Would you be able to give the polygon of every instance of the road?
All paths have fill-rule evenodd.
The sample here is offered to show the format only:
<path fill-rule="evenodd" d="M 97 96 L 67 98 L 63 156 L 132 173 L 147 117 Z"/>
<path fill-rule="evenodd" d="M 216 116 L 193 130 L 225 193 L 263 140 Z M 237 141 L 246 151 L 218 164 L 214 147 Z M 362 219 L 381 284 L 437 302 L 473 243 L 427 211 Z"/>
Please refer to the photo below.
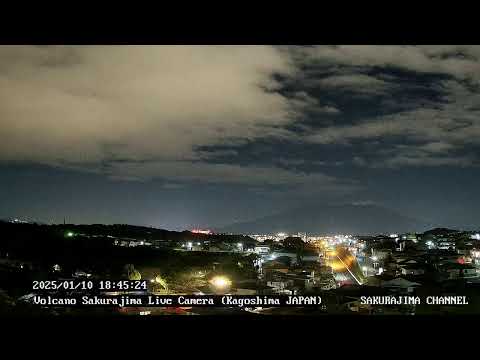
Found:
<path fill-rule="evenodd" d="M 350 283 L 361 285 L 365 282 L 364 276 L 358 264 L 354 255 L 347 249 L 341 246 L 337 246 L 330 256 L 330 260 L 334 272 L 334 276 L 337 282 L 345 284 Z"/>

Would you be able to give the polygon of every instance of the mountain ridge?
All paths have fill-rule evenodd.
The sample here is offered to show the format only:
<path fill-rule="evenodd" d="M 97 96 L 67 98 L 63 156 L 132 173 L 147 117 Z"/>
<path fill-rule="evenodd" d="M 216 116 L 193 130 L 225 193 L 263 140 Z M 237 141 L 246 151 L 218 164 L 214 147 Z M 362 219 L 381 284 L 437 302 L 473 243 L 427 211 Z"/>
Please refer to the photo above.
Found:
<path fill-rule="evenodd" d="M 290 233 L 303 232 L 319 234 L 336 234 L 340 233 L 362 235 L 398 232 L 420 232 L 431 228 L 432 224 L 426 221 L 403 215 L 393 210 L 374 204 L 340 204 L 328 205 L 322 204 L 320 205 L 309 205 L 304 207 L 283 211 L 279 213 L 259 218 L 251 221 L 239 222 L 220 228 L 219 231 L 235 233 L 251 234 L 256 233 L 272 233 L 283 232 Z"/>

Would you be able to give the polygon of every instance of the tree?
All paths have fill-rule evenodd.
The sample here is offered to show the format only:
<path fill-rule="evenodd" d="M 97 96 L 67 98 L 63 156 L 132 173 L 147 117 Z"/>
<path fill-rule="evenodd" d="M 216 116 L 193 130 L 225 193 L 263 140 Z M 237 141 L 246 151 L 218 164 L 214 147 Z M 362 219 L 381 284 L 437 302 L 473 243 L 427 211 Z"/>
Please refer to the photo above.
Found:
<path fill-rule="evenodd" d="M 305 245 L 304 241 L 299 237 L 286 237 L 283 242 L 283 246 L 287 249 L 292 249 L 296 250 L 299 248 L 303 248 Z"/>
<path fill-rule="evenodd" d="M 133 264 L 127 264 L 125 267 L 128 279 L 134 281 L 141 280 L 141 275 L 139 271 L 135 269 Z"/>
<path fill-rule="evenodd" d="M 287 237 L 283 242 L 283 244 L 286 249 L 295 250 L 298 264 L 301 264 L 303 260 L 303 256 L 306 246 L 305 242 L 299 237 Z"/>
<path fill-rule="evenodd" d="M 156 275 L 154 279 L 156 284 L 158 284 L 163 287 L 164 290 L 168 291 L 168 285 L 166 280 L 160 275 Z"/>

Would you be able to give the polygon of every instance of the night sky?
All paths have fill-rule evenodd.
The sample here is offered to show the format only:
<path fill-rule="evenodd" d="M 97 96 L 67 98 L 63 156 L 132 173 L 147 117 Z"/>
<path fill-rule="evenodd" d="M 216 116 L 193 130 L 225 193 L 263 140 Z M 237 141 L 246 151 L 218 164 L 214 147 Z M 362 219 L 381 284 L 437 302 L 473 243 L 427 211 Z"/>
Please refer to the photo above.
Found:
<path fill-rule="evenodd" d="M 478 225 L 480 122 L 480 46 L 429 46 L 25 46 L 0 46 L 0 218 L 16 217 L 45 222 L 96 223 L 127 223 L 177 229 L 220 226 L 268 215 L 306 203 L 325 204 L 376 204 L 441 226 L 470 227 Z"/>

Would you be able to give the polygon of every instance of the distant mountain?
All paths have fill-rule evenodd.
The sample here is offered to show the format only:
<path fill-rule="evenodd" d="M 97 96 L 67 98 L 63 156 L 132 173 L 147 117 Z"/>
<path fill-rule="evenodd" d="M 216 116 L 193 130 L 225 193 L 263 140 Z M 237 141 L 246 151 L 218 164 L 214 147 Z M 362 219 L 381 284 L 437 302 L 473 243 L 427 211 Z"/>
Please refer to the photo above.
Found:
<path fill-rule="evenodd" d="M 435 228 L 424 232 L 424 236 L 425 235 L 446 236 L 447 235 L 455 233 L 459 233 L 460 231 L 455 229 L 443 228 Z"/>
<path fill-rule="evenodd" d="M 402 215 L 392 210 L 375 205 L 369 204 L 326 205 L 318 204 L 295 209 L 251 221 L 232 224 L 219 230 L 224 232 L 249 234 L 285 232 L 289 233 L 304 232 L 318 234 L 354 234 L 361 235 L 400 232 L 420 232 L 429 229 L 431 225 L 421 220 Z"/>
<path fill-rule="evenodd" d="M 63 239 L 65 232 L 72 232 L 83 236 L 105 237 L 144 240 L 160 240 L 183 241 L 203 241 L 208 240 L 212 242 L 249 243 L 256 243 L 256 241 L 248 236 L 238 235 L 210 234 L 203 234 L 193 233 L 189 231 L 172 231 L 150 227 L 121 224 L 106 225 L 104 224 L 64 224 L 46 225 L 38 223 L 30 223 L 18 221 L 8 221 L 4 222 L 0 220 L 0 234 L 8 234 L 19 233 L 32 235 L 31 237 L 40 236 L 52 236 L 54 237 L 60 235 Z M 15 240 L 15 236 L 10 237 Z"/>

